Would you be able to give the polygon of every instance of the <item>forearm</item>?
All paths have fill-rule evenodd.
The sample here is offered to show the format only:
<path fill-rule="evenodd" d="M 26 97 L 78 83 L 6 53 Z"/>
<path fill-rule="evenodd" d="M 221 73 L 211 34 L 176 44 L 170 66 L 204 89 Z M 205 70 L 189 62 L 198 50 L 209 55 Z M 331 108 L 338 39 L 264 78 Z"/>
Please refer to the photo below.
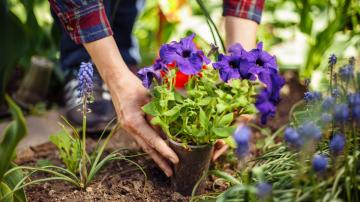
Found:
<path fill-rule="evenodd" d="M 227 47 L 235 43 L 240 43 L 246 50 L 250 50 L 256 47 L 256 33 L 258 25 L 255 21 L 231 16 L 226 16 L 225 19 L 226 42 Z"/>
<path fill-rule="evenodd" d="M 119 83 L 123 83 L 127 80 L 131 78 L 136 78 L 127 67 L 122 58 L 119 51 L 114 39 L 112 36 L 108 36 L 99 40 L 88 43 L 84 43 L 85 48 L 91 57 L 105 83 L 109 86 L 110 90 L 114 88 L 119 88 Z"/>

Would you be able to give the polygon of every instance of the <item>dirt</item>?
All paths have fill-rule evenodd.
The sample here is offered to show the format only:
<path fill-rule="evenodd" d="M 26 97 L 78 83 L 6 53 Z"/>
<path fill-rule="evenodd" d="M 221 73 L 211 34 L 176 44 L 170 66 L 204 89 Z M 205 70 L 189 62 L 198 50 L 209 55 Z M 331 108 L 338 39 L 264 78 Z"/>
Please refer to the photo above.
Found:
<path fill-rule="evenodd" d="M 125 161 L 114 161 L 110 163 L 100 172 L 92 183 L 88 186 L 86 190 L 81 190 L 66 182 L 60 181 L 49 181 L 44 183 L 27 186 L 25 190 L 29 202 L 36 201 L 40 202 L 55 201 L 83 202 L 86 201 L 146 201 L 189 201 L 190 197 L 185 197 L 172 190 L 170 179 L 166 177 L 163 173 L 146 155 L 130 158 L 143 167 L 147 175 L 147 181 L 141 171 L 135 166 Z M 17 163 L 24 165 L 34 165 L 45 161 L 50 162 L 54 165 L 61 165 L 55 146 L 51 143 L 48 143 L 32 148 L 20 154 Z M 43 173 L 39 173 L 30 178 L 34 180 L 51 176 Z M 212 182 L 213 177 L 209 177 L 207 184 L 207 192 L 211 192 Z M 136 153 L 136 151 L 125 150 L 123 154 Z M 226 186 L 222 185 L 223 189 Z"/>

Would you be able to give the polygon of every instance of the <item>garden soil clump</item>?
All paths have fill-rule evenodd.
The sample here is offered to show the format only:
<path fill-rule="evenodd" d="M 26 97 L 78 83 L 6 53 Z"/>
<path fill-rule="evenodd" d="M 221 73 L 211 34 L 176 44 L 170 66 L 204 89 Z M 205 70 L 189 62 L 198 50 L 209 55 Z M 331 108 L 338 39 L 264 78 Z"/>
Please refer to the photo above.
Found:
<path fill-rule="evenodd" d="M 142 166 L 146 173 L 148 178 L 146 181 L 142 172 L 134 165 L 123 160 L 119 161 L 113 161 L 100 172 L 92 183 L 88 186 L 86 190 L 82 191 L 76 188 L 67 182 L 59 181 L 50 181 L 43 183 L 29 186 L 25 189 L 28 201 L 69 201 L 73 202 L 96 201 L 181 201 L 189 201 L 190 197 L 185 197 L 171 189 L 171 183 L 170 179 L 166 177 L 160 169 L 156 167 L 152 160 L 147 156 L 141 156 L 129 158 Z M 17 163 L 24 165 L 33 165 L 50 162 L 56 165 L 61 165 L 55 146 L 50 143 L 48 143 L 29 149 L 32 150 L 19 155 Z M 44 173 L 37 173 L 31 179 L 33 180 L 46 177 L 52 177 Z M 124 155 L 132 154 L 135 152 L 124 151 Z M 210 182 L 207 187 L 211 187 Z"/>

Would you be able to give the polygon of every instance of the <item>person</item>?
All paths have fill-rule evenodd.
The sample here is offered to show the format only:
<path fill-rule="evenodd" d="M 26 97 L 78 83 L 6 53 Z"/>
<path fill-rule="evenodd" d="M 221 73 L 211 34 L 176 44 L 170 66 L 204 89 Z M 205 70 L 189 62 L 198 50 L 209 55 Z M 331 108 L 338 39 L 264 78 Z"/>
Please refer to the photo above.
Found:
<path fill-rule="evenodd" d="M 106 9 L 102 0 L 48 0 L 53 11 L 58 17 L 65 31 L 75 44 L 80 44 L 87 52 L 96 66 L 101 77 L 107 86 L 111 95 L 112 102 L 116 112 L 118 120 L 123 128 L 130 134 L 141 147 L 155 162 L 164 172 L 168 177 L 173 174 L 170 163 L 177 164 L 179 160 L 176 154 L 166 143 L 156 131 L 147 121 L 144 113 L 140 108 L 150 101 L 149 91 L 144 87 L 139 79 L 133 74 L 124 61 L 125 55 L 121 55 L 112 31 L 116 31 L 116 27 L 111 27 L 109 19 L 106 14 Z M 223 0 L 223 14 L 225 18 L 226 44 L 240 43 L 247 50 L 255 48 L 256 44 L 256 33 L 257 27 L 260 22 L 264 4 L 264 0 Z M 224 143 L 220 142 L 216 152 L 214 152 L 214 158 L 224 151 Z"/>

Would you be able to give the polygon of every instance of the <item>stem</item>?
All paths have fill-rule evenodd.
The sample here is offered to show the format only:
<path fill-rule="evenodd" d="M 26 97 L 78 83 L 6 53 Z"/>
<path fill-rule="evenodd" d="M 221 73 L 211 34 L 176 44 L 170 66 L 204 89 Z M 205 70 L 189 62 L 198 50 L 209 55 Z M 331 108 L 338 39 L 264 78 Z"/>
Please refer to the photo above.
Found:
<path fill-rule="evenodd" d="M 82 112 L 83 116 L 82 131 L 82 150 L 83 148 L 81 162 L 80 167 L 80 171 L 81 187 L 84 188 L 86 184 L 87 178 L 86 159 L 87 161 L 86 155 L 87 157 L 86 146 L 86 122 L 87 104 L 87 96 L 86 93 L 83 99 Z"/>

